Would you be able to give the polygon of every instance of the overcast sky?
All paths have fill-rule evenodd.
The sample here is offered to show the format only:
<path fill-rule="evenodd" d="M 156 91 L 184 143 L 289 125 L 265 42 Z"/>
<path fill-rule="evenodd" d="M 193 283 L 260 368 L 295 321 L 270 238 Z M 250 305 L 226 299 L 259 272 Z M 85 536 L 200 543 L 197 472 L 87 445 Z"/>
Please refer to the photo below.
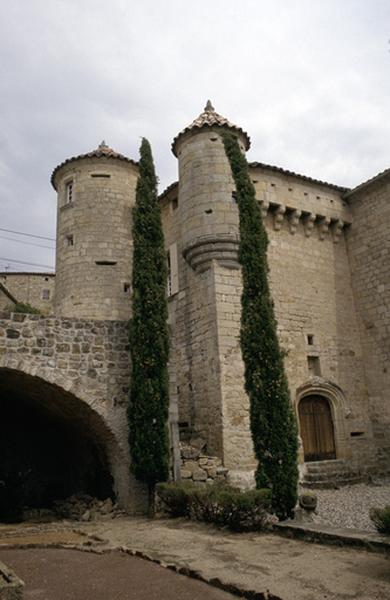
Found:
<path fill-rule="evenodd" d="M 0 4 L 0 228 L 55 238 L 55 194 L 48 182 L 53 168 L 67 157 L 94 149 L 103 139 L 117 151 L 137 160 L 141 135 L 150 140 L 162 189 L 177 178 L 177 163 L 170 150 L 172 138 L 201 112 L 209 97 L 218 112 L 248 131 L 253 144 L 247 158 L 276 165 L 331 182 L 352 187 L 390 166 L 390 44 L 390 0 L 170 0 L 2 0 Z M 0 231 L 0 271 L 8 264 L 11 270 L 44 270 L 37 267 L 5 261 L 3 257 L 54 267 L 54 251 L 11 241 L 6 237 L 54 247 L 54 242 L 23 237 Z"/>

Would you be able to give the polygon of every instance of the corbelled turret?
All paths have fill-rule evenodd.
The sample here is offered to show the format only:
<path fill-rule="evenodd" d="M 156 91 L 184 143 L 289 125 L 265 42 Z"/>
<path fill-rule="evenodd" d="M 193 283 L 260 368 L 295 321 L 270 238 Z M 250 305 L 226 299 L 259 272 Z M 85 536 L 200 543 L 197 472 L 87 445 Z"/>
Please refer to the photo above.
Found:
<path fill-rule="evenodd" d="M 232 131 L 237 135 L 242 151 L 248 150 L 250 143 L 249 136 L 239 127 L 217 113 L 209 100 L 203 112 L 187 127 L 178 134 L 172 143 L 172 150 L 179 160 L 179 202 L 184 245 L 183 253 L 187 261 L 195 271 L 202 271 L 209 268 L 212 260 L 217 260 L 220 264 L 233 268 L 238 268 L 237 256 L 238 246 L 238 212 L 235 200 L 235 189 L 229 163 L 226 157 L 221 135 L 222 131 Z"/>

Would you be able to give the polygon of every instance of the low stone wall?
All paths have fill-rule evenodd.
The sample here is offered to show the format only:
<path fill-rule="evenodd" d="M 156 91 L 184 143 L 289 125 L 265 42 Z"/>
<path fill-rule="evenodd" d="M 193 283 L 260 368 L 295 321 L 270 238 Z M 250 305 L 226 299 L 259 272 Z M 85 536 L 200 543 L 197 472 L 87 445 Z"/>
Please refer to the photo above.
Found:
<path fill-rule="evenodd" d="M 187 444 L 180 443 L 181 461 L 181 466 L 180 471 L 181 479 L 187 481 L 192 481 L 198 484 L 202 484 L 218 482 L 227 482 L 228 478 L 229 470 L 222 465 L 222 460 L 215 456 L 208 456 L 201 453 L 201 448 Z"/>

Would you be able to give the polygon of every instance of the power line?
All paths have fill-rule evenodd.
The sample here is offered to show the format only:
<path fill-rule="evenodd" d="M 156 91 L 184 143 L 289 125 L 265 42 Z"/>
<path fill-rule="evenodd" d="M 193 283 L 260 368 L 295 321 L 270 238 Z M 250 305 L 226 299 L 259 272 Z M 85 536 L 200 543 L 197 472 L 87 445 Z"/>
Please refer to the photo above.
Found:
<path fill-rule="evenodd" d="M 54 250 L 56 249 L 52 247 L 39 244 L 36 244 L 29 242 L 21 240 L 19 240 L 0 235 L 0 239 L 2 239 L 18 243 L 31 246 L 49 249 Z"/>
<path fill-rule="evenodd" d="M 31 237 L 45 240 L 52 241 L 56 241 L 55 238 L 51 238 L 43 236 L 36 235 L 34 234 L 28 233 L 12 230 L 5 229 L 0 227 L 0 231 L 4 231 L 5 232 L 10 233 L 27 236 L 27 237 Z"/>
<path fill-rule="evenodd" d="M 2 257 L 0 257 L 0 260 L 8 262 L 10 262 L 27 265 L 32 266 L 40 267 L 49 269 L 54 270 L 54 267 L 46 265 L 42 265 L 42 264 L 28 262 L 24 261 L 20 261 L 13 259 Z"/>

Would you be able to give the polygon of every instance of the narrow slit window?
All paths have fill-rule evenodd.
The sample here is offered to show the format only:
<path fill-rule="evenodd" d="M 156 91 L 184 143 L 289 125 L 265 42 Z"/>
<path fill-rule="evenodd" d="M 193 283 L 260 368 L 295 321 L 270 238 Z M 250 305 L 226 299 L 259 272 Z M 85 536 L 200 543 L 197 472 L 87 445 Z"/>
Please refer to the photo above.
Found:
<path fill-rule="evenodd" d="M 172 199 L 172 209 L 175 210 L 178 208 L 178 199 L 177 197 Z"/>
<path fill-rule="evenodd" d="M 109 260 L 96 260 L 95 263 L 96 265 L 103 266 L 115 266 L 117 263 L 117 261 Z"/>
<path fill-rule="evenodd" d="M 312 334 L 308 334 L 307 337 L 307 341 L 308 345 L 314 345 L 314 335 Z"/>
<path fill-rule="evenodd" d="M 129 293 L 131 288 L 131 287 L 130 283 L 126 283 L 128 282 L 124 283 L 123 287 L 124 293 Z"/>
<path fill-rule="evenodd" d="M 70 204 L 73 203 L 74 197 L 74 184 L 73 180 L 66 182 L 65 189 L 65 200 L 66 204 Z"/>
<path fill-rule="evenodd" d="M 74 236 L 71 234 L 70 234 L 66 236 L 66 246 L 70 247 L 74 246 Z"/>

